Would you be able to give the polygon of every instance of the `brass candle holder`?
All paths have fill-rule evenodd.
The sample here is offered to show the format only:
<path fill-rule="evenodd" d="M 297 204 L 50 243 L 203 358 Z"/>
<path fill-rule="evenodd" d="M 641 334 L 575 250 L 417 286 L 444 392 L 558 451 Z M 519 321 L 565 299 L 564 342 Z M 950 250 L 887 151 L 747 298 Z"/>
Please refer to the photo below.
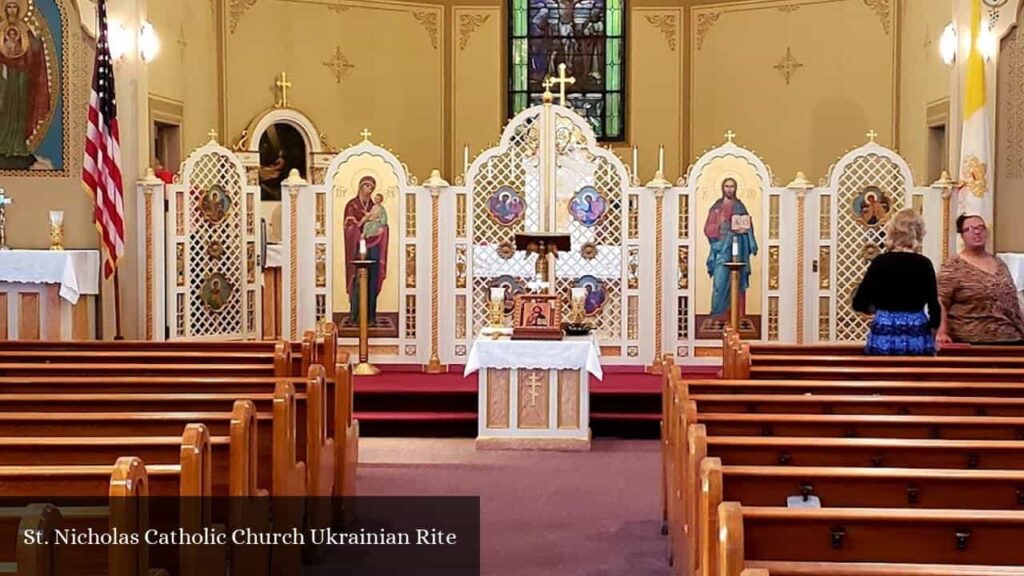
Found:
<path fill-rule="evenodd" d="M 496 287 L 490 289 L 490 315 L 489 319 L 491 328 L 504 328 L 504 311 L 505 287 Z"/>
<path fill-rule="evenodd" d="M 64 241 L 63 211 L 52 211 L 49 213 L 50 219 L 50 251 L 64 251 L 63 239 Z"/>
<path fill-rule="evenodd" d="M 586 316 L 584 302 L 586 293 L 584 287 L 575 287 L 571 289 L 570 308 L 567 318 L 567 322 L 563 323 L 563 330 L 569 335 L 586 335 L 591 331 L 591 327 L 586 321 Z"/>

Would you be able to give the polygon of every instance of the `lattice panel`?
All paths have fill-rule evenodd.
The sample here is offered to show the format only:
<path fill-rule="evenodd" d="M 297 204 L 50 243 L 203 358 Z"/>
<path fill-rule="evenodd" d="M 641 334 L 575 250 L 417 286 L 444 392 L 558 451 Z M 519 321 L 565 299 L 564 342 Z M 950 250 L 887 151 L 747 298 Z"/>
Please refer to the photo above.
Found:
<path fill-rule="evenodd" d="M 189 231 L 188 270 L 188 298 L 191 303 L 188 314 L 188 333 L 178 335 L 193 337 L 241 334 L 246 331 L 243 321 L 246 310 L 243 304 L 243 296 L 247 279 L 244 230 L 245 209 L 242 177 L 229 157 L 219 152 L 210 152 L 197 159 L 186 179 L 188 183 L 187 200 L 187 215 Z M 209 275 L 221 273 L 231 286 L 223 308 L 215 310 L 203 305 L 201 294 L 204 283 Z M 203 195 L 213 185 L 220 185 L 229 201 L 224 218 L 217 222 L 211 222 L 204 215 L 202 208 Z M 219 243 L 223 250 L 219 257 L 208 247 Z"/>
<path fill-rule="evenodd" d="M 488 285 L 491 279 L 504 275 L 512 276 L 524 284 L 534 277 L 535 256 L 519 252 L 507 259 L 500 257 L 498 249 L 502 243 L 514 243 L 514 233 L 539 229 L 540 210 L 539 117 L 539 113 L 526 116 L 517 125 L 508 147 L 500 154 L 490 157 L 475 175 L 472 199 L 473 218 L 472 222 L 473 302 L 483 303 L 489 301 Z M 503 226 L 491 218 L 488 208 L 488 200 L 501 186 L 508 186 L 525 196 L 525 216 L 511 226 Z M 472 306 L 472 325 L 474 334 L 487 325 L 487 306 Z"/>
<path fill-rule="evenodd" d="M 898 165 L 889 158 L 873 154 L 855 158 L 844 170 L 839 180 L 835 206 L 836 238 L 834 285 L 836 289 L 835 337 L 836 341 L 862 341 L 866 336 L 870 323 L 870 318 L 858 314 L 852 310 L 852 295 L 862 280 L 869 263 L 863 256 L 865 246 L 872 245 L 881 248 L 885 237 L 884 226 L 867 227 L 854 215 L 851 207 L 856 197 L 868 186 L 878 186 L 891 200 L 891 215 L 905 208 L 906 183 Z"/>
<path fill-rule="evenodd" d="M 623 190 L 624 182 L 614 165 L 608 159 L 592 154 L 587 147 L 587 139 L 581 128 L 565 115 L 556 113 L 556 130 L 555 135 L 558 194 L 571 194 L 585 186 L 593 186 L 608 203 L 607 211 L 598 223 L 591 227 L 584 226 L 574 219 L 570 219 L 567 231 L 571 237 L 573 250 L 568 254 L 560 255 L 556 268 L 559 295 L 568 303 L 572 283 L 583 276 L 594 276 L 602 281 L 608 296 L 600 313 L 590 319 L 599 338 L 614 339 L 620 337 L 623 314 L 623 265 L 625 237 L 623 223 L 628 216 Z M 584 259 L 577 248 L 587 243 L 597 246 L 597 255 L 592 259 Z"/>

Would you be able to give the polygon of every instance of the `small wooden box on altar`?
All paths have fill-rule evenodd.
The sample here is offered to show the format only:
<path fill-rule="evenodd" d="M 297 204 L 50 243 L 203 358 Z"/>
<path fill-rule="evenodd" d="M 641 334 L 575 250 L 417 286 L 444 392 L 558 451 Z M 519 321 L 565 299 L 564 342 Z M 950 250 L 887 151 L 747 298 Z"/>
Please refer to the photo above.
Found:
<path fill-rule="evenodd" d="M 598 346 L 592 336 L 568 337 L 558 342 L 535 340 L 517 340 L 480 338 L 474 343 L 467 360 L 465 376 L 479 371 L 478 435 L 476 445 L 478 449 L 560 450 L 589 450 L 591 441 L 589 422 L 589 376 L 602 377 Z"/>

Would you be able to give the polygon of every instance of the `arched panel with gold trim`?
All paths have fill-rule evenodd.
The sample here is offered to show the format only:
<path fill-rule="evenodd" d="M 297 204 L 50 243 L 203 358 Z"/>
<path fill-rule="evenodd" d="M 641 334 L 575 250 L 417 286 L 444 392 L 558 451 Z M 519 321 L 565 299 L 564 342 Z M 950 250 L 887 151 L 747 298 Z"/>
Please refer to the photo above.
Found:
<path fill-rule="evenodd" d="M 653 352 L 653 308 L 642 304 L 653 297 L 654 288 L 652 260 L 643 253 L 653 249 L 653 228 L 640 234 L 639 217 L 642 202 L 647 209 L 651 194 L 642 188 L 631 188 L 627 169 L 613 153 L 598 146 L 592 130 L 578 114 L 558 105 L 544 104 L 526 109 L 508 123 L 497 146 L 483 152 L 469 165 L 463 187 L 452 188 L 453 195 L 442 206 L 455 225 L 445 233 L 443 254 L 455 255 L 442 305 L 454 311 L 453 322 L 442 324 L 443 350 L 452 362 L 462 362 L 474 337 L 487 323 L 487 302 L 490 287 L 505 286 L 509 300 L 535 279 L 536 256 L 514 250 L 516 232 L 566 232 L 571 238 L 571 249 L 555 259 L 555 293 L 560 294 L 567 311 L 571 287 L 583 287 L 587 293 L 584 309 L 600 343 L 605 362 L 628 364 L 648 363 Z"/>
<path fill-rule="evenodd" d="M 212 141 L 190 153 L 183 166 L 181 183 L 167 186 L 166 299 L 169 338 L 257 338 L 261 328 L 261 281 L 259 270 L 258 188 L 246 185 L 243 167 L 234 154 L 216 142 Z"/>
<path fill-rule="evenodd" d="M 406 167 L 389 151 L 367 140 L 336 155 L 326 169 L 324 184 L 309 184 L 301 180 L 283 182 L 283 186 L 284 318 L 285 336 L 294 337 L 325 319 L 337 323 L 342 345 L 355 347 L 358 337 L 358 278 L 353 263 L 365 252 L 365 258 L 377 262 L 369 267 L 368 290 L 368 315 L 371 358 L 386 362 L 424 362 L 429 351 L 430 220 L 424 216 L 430 211 L 430 194 L 409 175 Z"/>

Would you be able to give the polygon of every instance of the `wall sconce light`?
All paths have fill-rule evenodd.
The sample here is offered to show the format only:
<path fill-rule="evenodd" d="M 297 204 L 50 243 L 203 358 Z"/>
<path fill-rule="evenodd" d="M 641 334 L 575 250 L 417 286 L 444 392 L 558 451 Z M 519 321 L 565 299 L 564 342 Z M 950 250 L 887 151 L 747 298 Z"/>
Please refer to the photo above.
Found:
<path fill-rule="evenodd" d="M 123 23 L 111 19 L 108 24 L 108 39 L 111 57 L 114 62 L 118 62 L 124 60 L 131 46 L 131 37 Z"/>
<path fill-rule="evenodd" d="M 983 24 L 982 29 L 977 40 L 977 49 L 986 61 L 991 60 L 996 54 L 998 47 L 998 43 L 995 35 L 988 24 Z"/>
<path fill-rule="evenodd" d="M 947 65 L 951 65 L 955 62 L 957 49 L 957 34 L 955 25 L 951 22 L 945 28 L 940 38 L 939 44 L 939 48 L 942 60 Z"/>
<path fill-rule="evenodd" d="M 160 46 L 160 41 L 153 26 L 148 22 L 144 22 L 140 28 L 139 39 L 139 45 L 140 55 L 143 61 L 148 64 L 153 61 L 159 52 Z"/>

